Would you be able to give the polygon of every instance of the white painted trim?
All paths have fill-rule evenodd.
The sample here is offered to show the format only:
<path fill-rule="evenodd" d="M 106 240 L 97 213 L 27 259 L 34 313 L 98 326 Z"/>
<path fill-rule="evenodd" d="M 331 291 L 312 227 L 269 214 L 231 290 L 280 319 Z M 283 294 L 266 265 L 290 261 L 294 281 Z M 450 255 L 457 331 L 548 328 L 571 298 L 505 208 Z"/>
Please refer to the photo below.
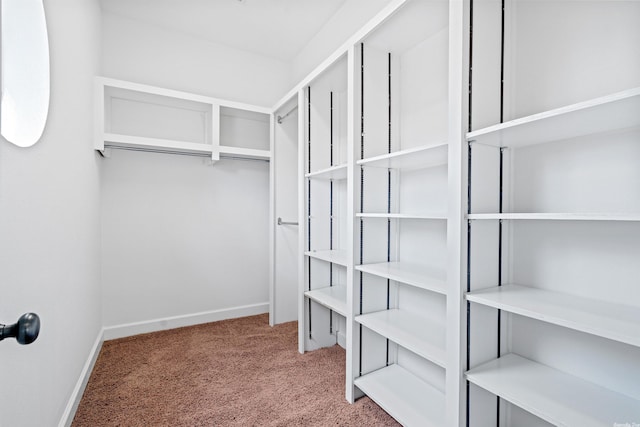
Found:
<path fill-rule="evenodd" d="M 347 347 L 346 333 L 341 331 L 340 330 L 337 334 L 337 344 L 344 349 L 348 348 Z"/>
<path fill-rule="evenodd" d="M 104 327 L 98 333 L 96 339 L 82 370 L 58 425 L 60 427 L 69 427 L 73 420 L 94 366 L 104 341 Z"/>
<path fill-rule="evenodd" d="M 276 151 L 275 118 L 276 111 L 270 114 L 270 147 L 271 159 L 269 167 L 269 257 L 269 322 L 270 326 L 274 326 L 276 321 L 275 316 L 275 302 L 276 296 L 275 281 L 275 252 L 276 248 L 275 241 L 275 213 L 276 205 L 275 198 L 276 198 L 275 183 Z"/>
<path fill-rule="evenodd" d="M 180 91 L 154 86 L 116 79 L 106 77 L 96 76 L 95 80 L 99 85 L 112 87 L 170 97 L 182 99 L 209 104 L 217 104 L 220 106 L 268 114 L 272 112 L 272 108 L 221 99 L 187 92 Z"/>
<path fill-rule="evenodd" d="M 456 0 L 449 3 L 448 104 L 448 174 L 447 203 L 448 207 L 447 238 L 447 281 L 446 316 L 447 334 L 446 341 L 448 363 L 446 367 L 445 400 L 446 425 L 455 426 L 464 424 L 466 409 L 466 392 L 464 376 L 466 349 L 466 308 L 463 295 L 463 288 L 466 284 L 466 245 L 466 224 L 462 214 L 466 209 L 466 165 L 463 160 L 466 156 L 464 140 L 466 129 L 464 115 L 468 110 L 466 94 L 467 84 L 468 51 L 469 47 L 465 31 L 469 24 L 469 0 L 460 1 Z"/>
<path fill-rule="evenodd" d="M 298 211 L 297 213 L 299 225 L 298 230 L 298 255 L 297 259 L 298 269 L 298 320 L 299 324 L 298 331 L 298 349 L 299 353 L 305 353 L 305 330 L 307 319 L 305 313 L 305 299 L 304 295 L 305 289 L 305 241 L 307 230 L 307 218 L 305 218 L 305 199 L 306 195 L 304 175 L 305 173 L 305 162 L 304 164 L 306 150 L 305 145 L 305 125 L 306 111 L 305 96 L 302 88 L 297 92 L 298 104 L 298 166 L 297 170 L 298 190 Z"/>
<path fill-rule="evenodd" d="M 350 48 L 365 37 L 398 10 L 407 0 L 392 0 L 388 5 L 377 14 L 368 22 L 349 38 L 333 53 L 304 78 L 279 101 L 275 105 L 272 109 L 274 112 L 279 109 L 289 100 L 334 63 L 341 57 L 347 54 Z"/>
<path fill-rule="evenodd" d="M 266 313 L 269 311 L 269 302 L 264 302 L 255 304 L 241 306 L 223 309 L 157 319 L 105 327 L 103 337 L 104 341 L 141 334 L 195 325 L 229 319 L 242 317 Z"/>
<path fill-rule="evenodd" d="M 104 86 L 97 78 L 94 82 L 94 146 L 96 150 L 103 151 L 104 149 L 104 142 L 105 124 L 104 91 Z"/>

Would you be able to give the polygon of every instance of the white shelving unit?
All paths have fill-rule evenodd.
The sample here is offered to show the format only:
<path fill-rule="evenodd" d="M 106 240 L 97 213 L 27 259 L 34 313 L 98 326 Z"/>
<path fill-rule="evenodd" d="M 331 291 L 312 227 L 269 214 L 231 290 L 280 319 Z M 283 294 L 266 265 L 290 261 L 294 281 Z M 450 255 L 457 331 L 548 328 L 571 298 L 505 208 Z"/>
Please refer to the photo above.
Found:
<path fill-rule="evenodd" d="M 472 292 L 467 295 L 467 300 L 490 307 L 538 320 L 636 346 L 640 346 L 640 308 L 621 304 L 615 304 L 547 290 L 511 284 L 507 284 L 499 287 L 490 288 Z"/>
<path fill-rule="evenodd" d="M 354 134 L 356 201 L 354 211 L 356 245 L 353 287 L 354 331 L 351 343 L 355 395 L 365 393 L 405 426 L 445 425 L 447 354 L 446 302 L 449 286 L 447 281 L 448 155 L 446 119 L 448 114 L 447 73 L 448 2 L 409 2 L 355 46 L 356 108 L 357 125 Z"/>
<path fill-rule="evenodd" d="M 514 354 L 506 354 L 500 358 L 477 367 L 467 372 L 466 376 L 469 381 L 521 407 L 553 425 L 564 426 L 581 426 L 588 427 L 611 426 L 640 418 L 640 401 L 589 382 L 582 379 L 545 366 Z"/>
<path fill-rule="evenodd" d="M 342 250 L 321 250 L 317 251 L 308 251 L 303 254 L 308 257 L 328 262 L 334 264 L 340 265 L 346 267 L 348 264 L 348 255 L 346 251 Z"/>
<path fill-rule="evenodd" d="M 640 424 L 640 297 L 638 290 L 640 247 L 640 176 L 637 161 L 640 156 L 640 64 L 637 59 L 637 2 L 543 2 L 523 0 L 500 2 L 399 0 L 393 2 L 296 87 L 301 114 L 300 148 L 301 242 L 300 349 L 304 351 L 338 342 L 333 325 L 346 332 L 346 399 L 351 402 L 365 394 L 405 426 L 471 427 L 524 425 L 530 427 Z M 339 80 L 339 90 L 341 131 L 330 131 L 329 88 Z M 330 137 L 339 132 L 338 157 L 330 159 Z"/>
<path fill-rule="evenodd" d="M 329 287 L 321 288 L 305 292 L 306 297 L 341 315 L 346 317 L 347 313 L 346 294 L 346 286 L 331 286 Z"/>
<path fill-rule="evenodd" d="M 640 178 L 634 158 L 640 153 L 640 70 L 638 64 L 617 70 L 594 67 L 598 57 L 623 64 L 635 50 L 627 40 L 617 40 L 618 50 L 598 49 L 592 57 L 558 61 L 555 52 L 572 50 L 576 44 L 613 41 L 602 25 L 623 25 L 624 4 L 516 1 L 503 10 L 486 2 L 474 10 L 472 56 L 468 64 L 470 92 L 466 158 L 467 228 L 466 302 L 467 306 L 466 375 L 467 389 L 465 409 L 468 427 L 521 425 L 604 426 L 640 424 L 640 295 L 637 290 L 640 225 Z M 581 22 L 567 38 L 567 28 L 558 20 L 548 18 L 562 11 Z M 569 76 L 603 83 L 598 87 L 582 84 L 579 88 Z M 627 23 L 627 35 L 639 32 Z M 543 42 L 537 29 L 545 27 Z M 554 72 L 547 74 L 547 66 L 554 66 Z"/>
<path fill-rule="evenodd" d="M 466 216 L 470 220 L 535 220 L 558 221 L 609 221 L 632 222 L 636 222 L 640 221 L 640 214 L 628 213 L 548 213 L 536 212 L 534 213 L 502 213 L 480 214 L 470 214 Z"/>
<path fill-rule="evenodd" d="M 422 265 L 402 262 L 384 262 L 356 266 L 355 269 L 359 271 L 419 288 L 443 294 L 447 294 L 447 282 L 445 278 L 446 274 L 442 271 L 436 271 Z"/>
<path fill-rule="evenodd" d="M 556 141 L 562 141 L 582 136 L 640 127 L 640 87 L 609 95 L 536 114 L 480 129 L 467 134 L 467 140 L 491 146 L 515 148 Z"/>
<path fill-rule="evenodd" d="M 329 180 L 345 180 L 347 177 L 347 167 L 346 163 L 341 165 L 333 166 L 328 168 L 313 172 L 305 174 L 306 178 L 320 179 Z"/>
<path fill-rule="evenodd" d="M 300 287 L 299 334 L 299 351 L 303 352 L 337 344 L 346 347 L 346 323 L 350 313 L 347 304 L 347 278 L 350 258 L 346 238 L 346 199 L 348 182 L 346 117 L 347 113 L 346 97 L 347 85 L 347 59 L 344 55 L 307 84 L 299 93 L 299 112 L 302 116 L 299 150 L 304 154 L 299 158 L 302 163 L 299 167 L 304 211 L 299 221 L 304 245 L 303 280 Z"/>
<path fill-rule="evenodd" d="M 103 77 L 95 77 L 95 114 L 96 122 L 95 149 L 108 157 L 110 149 L 118 149 L 156 152 L 209 157 L 216 162 L 220 157 L 270 160 L 270 109 L 266 108 L 157 87 Z"/>
<path fill-rule="evenodd" d="M 394 364 L 371 373 L 355 380 L 355 385 L 364 392 L 387 412 L 403 425 L 410 426 L 438 427 L 445 425 L 445 398 L 444 394 L 398 365 Z"/>
<path fill-rule="evenodd" d="M 377 218 L 400 219 L 406 219 L 429 220 L 446 220 L 447 218 L 446 214 L 415 214 L 393 213 L 357 213 L 356 216 L 360 218 Z"/>
<path fill-rule="evenodd" d="M 429 167 L 433 167 L 447 164 L 448 160 L 448 146 L 447 142 L 407 149 L 356 161 L 356 164 L 362 166 L 408 170 L 413 169 L 421 169 Z"/>
<path fill-rule="evenodd" d="M 382 311 L 356 316 L 355 320 L 360 324 L 399 345 L 444 368 L 446 359 L 445 342 L 445 328 L 444 324 L 431 321 L 427 318 L 423 318 L 419 315 L 397 309 L 390 309 Z"/>

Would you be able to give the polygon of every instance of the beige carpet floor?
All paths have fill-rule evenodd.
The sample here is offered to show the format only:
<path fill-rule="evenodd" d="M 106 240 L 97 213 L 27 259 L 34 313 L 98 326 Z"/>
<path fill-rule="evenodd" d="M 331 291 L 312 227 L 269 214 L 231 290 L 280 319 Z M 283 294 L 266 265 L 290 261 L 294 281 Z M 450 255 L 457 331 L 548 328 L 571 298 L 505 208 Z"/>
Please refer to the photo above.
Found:
<path fill-rule="evenodd" d="M 266 314 L 141 335 L 105 342 L 103 346 L 74 419 L 72 427 L 93 426 L 394 426 L 398 425 L 391 417 L 366 397 L 351 405 L 344 399 L 345 351 L 338 346 L 301 354 L 297 353 L 297 322 L 292 322 L 270 327 Z"/>

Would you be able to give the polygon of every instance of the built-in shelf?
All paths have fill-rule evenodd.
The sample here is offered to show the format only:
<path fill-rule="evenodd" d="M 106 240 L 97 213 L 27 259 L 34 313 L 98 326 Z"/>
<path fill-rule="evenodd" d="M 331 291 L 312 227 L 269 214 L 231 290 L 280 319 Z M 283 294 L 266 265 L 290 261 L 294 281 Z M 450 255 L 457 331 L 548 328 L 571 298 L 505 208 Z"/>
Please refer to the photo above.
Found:
<path fill-rule="evenodd" d="M 510 284 L 471 292 L 467 294 L 467 300 L 520 315 L 565 327 L 636 346 L 640 346 L 640 308 L 618 304 L 610 303 L 592 299 L 524 286 Z"/>
<path fill-rule="evenodd" d="M 640 421 L 640 401 L 579 378 L 513 354 L 507 354 L 502 357 L 472 369 L 466 373 L 467 379 L 472 383 L 524 409 L 554 425 L 562 426 L 599 427 Z"/>
<path fill-rule="evenodd" d="M 566 221 L 625 221 L 629 222 L 640 221 L 640 213 L 485 213 L 481 214 L 468 214 L 467 217 L 470 220 L 541 220 Z"/>
<path fill-rule="evenodd" d="M 436 220 L 446 220 L 448 215 L 439 213 L 427 214 L 412 214 L 390 213 L 356 213 L 356 217 L 367 218 L 379 218 L 402 219 L 413 219 Z"/>
<path fill-rule="evenodd" d="M 440 143 L 438 144 L 418 147 L 364 159 L 357 161 L 357 165 L 372 167 L 398 169 L 424 169 L 447 164 L 448 158 L 448 147 L 447 143 Z"/>
<path fill-rule="evenodd" d="M 305 174 L 306 178 L 318 179 L 331 180 L 343 180 L 347 178 L 347 164 L 342 165 L 334 166 L 328 168 Z"/>
<path fill-rule="evenodd" d="M 267 108 L 131 82 L 101 77 L 95 77 L 95 148 L 108 158 L 108 149 L 119 149 L 211 157 L 212 161 L 218 161 L 219 157 L 270 160 L 269 139 L 269 118 L 271 111 Z"/>
<path fill-rule="evenodd" d="M 439 427 L 446 425 L 445 418 L 445 410 L 446 402 L 444 394 L 397 364 L 393 364 L 355 379 L 354 384 L 382 408 L 404 426 Z"/>
<path fill-rule="evenodd" d="M 343 250 L 321 250 L 319 251 L 308 251 L 304 253 L 306 256 L 344 266 L 347 266 L 348 260 L 347 252 Z"/>
<path fill-rule="evenodd" d="M 346 293 L 346 286 L 331 286 L 328 287 L 310 290 L 304 293 L 306 297 L 334 311 L 341 315 L 346 317 L 347 313 Z"/>
<path fill-rule="evenodd" d="M 391 309 L 357 316 L 355 320 L 360 324 L 428 360 L 442 367 L 446 365 L 446 342 L 445 325 L 428 319 L 421 316 L 397 309 Z"/>
<path fill-rule="evenodd" d="M 355 269 L 366 273 L 392 280 L 416 287 L 446 295 L 447 291 L 445 272 L 441 272 L 416 264 L 401 262 L 386 262 L 384 263 L 367 264 L 354 267 Z"/>
<path fill-rule="evenodd" d="M 474 131 L 467 134 L 467 140 L 483 144 L 502 147 L 517 147 L 568 139 L 581 136 L 631 128 L 640 127 L 640 88 L 634 88 L 629 90 L 547 111 Z"/>
<path fill-rule="evenodd" d="M 108 133 L 103 133 L 103 148 L 130 149 L 144 151 L 157 151 L 176 152 L 211 155 L 212 151 L 212 144 L 206 144 L 172 140 L 155 138 Z"/>
<path fill-rule="evenodd" d="M 265 150 L 245 148 L 238 147 L 224 146 L 220 145 L 219 148 L 220 157 L 241 158 L 251 159 L 258 160 L 271 160 L 271 153 L 269 150 Z"/>

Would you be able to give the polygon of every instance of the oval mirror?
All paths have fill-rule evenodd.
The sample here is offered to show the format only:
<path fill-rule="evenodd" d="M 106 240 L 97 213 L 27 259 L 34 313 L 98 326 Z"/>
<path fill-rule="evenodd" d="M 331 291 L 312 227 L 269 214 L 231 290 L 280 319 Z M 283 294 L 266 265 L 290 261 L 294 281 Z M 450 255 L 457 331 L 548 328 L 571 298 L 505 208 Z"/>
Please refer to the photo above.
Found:
<path fill-rule="evenodd" d="M 1 72 L 0 132 L 3 137 L 18 146 L 28 147 L 36 143 L 42 135 L 48 116 L 50 87 L 49 66 L 49 48 L 44 8 L 42 0 L 1 0 L 0 13 Z"/>

